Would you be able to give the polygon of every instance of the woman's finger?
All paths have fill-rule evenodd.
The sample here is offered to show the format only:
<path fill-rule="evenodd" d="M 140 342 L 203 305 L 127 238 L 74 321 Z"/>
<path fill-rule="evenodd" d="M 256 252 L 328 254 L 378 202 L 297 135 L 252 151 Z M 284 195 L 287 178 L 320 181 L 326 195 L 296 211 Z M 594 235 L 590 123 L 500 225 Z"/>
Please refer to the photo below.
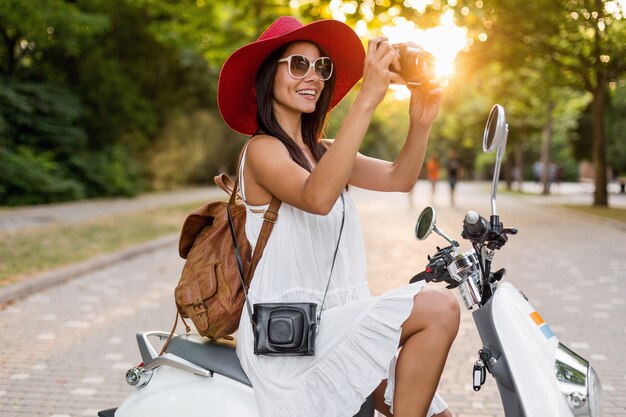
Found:
<path fill-rule="evenodd" d="M 390 83 L 394 84 L 405 85 L 406 83 L 404 79 L 397 73 L 392 71 L 390 75 Z"/>
<path fill-rule="evenodd" d="M 399 64 L 395 50 L 393 49 L 387 44 L 386 52 L 381 56 L 380 61 L 381 65 L 385 68 L 389 69 L 393 69 L 399 72 Z M 395 63 L 397 65 L 392 65 Z"/>
<path fill-rule="evenodd" d="M 379 51 L 381 46 L 385 46 L 383 45 L 387 43 L 387 38 L 385 37 L 375 37 L 377 38 L 372 38 L 368 43 L 368 55 L 373 56 L 375 56 Z M 384 47 L 383 50 L 385 49 Z"/>
<path fill-rule="evenodd" d="M 395 49 L 393 49 L 394 54 L 395 56 L 392 62 L 391 61 L 390 69 L 394 71 L 395 72 L 400 72 L 401 70 L 400 62 L 399 59 L 399 55 Z"/>
<path fill-rule="evenodd" d="M 379 41 L 378 38 L 373 38 L 368 41 L 368 48 L 367 55 L 369 56 L 373 56 L 375 53 L 377 49 Z"/>

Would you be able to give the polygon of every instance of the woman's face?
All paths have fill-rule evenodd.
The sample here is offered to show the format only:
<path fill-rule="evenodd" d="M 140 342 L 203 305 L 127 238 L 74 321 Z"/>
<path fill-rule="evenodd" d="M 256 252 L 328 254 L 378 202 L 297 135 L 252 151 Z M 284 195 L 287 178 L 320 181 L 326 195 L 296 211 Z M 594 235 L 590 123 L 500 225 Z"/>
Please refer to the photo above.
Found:
<path fill-rule="evenodd" d="M 303 79 L 295 79 L 291 77 L 289 73 L 288 62 L 282 62 L 278 66 L 275 76 L 273 89 L 274 105 L 274 110 L 280 114 L 291 113 L 311 113 L 315 110 L 316 104 L 325 85 L 324 81 L 320 80 L 315 72 L 312 68 Z M 317 46 L 310 42 L 301 41 L 290 44 L 286 49 L 281 58 L 285 58 L 291 55 L 296 54 L 304 55 L 311 62 L 320 57 L 320 53 Z"/>

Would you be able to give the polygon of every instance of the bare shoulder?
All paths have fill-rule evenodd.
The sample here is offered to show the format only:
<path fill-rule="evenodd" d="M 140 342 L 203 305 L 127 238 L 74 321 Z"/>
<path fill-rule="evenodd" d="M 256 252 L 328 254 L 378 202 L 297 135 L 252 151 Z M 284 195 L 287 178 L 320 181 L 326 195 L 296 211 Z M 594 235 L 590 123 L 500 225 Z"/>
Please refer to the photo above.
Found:
<path fill-rule="evenodd" d="M 281 155 L 289 155 L 287 148 L 283 145 L 281 141 L 272 136 L 266 135 L 260 135 L 250 139 L 247 152 L 250 159 L 256 160 L 260 158 L 263 159 L 271 154 L 274 158 Z"/>
<path fill-rule="evenodd" d="M 248 144 L 248 148 L 246 156 L 247 163 L 250 163 L 255 171 L 258 169 L 264 170 L 272 166 L 279 164 L 284 164 L 285 161 L 291 161 L 288 150 L 281 141 L 272 136 L 263 135 L 253 137 Z"/>

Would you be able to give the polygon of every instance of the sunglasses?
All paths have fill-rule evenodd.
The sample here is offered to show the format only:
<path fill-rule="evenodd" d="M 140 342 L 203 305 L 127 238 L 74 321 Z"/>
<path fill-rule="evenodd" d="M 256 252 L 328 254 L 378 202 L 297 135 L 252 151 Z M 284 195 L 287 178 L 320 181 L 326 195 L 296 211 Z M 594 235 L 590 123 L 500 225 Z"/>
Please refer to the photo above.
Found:
<path fill-rule="evenodd" d="M 319 57 L 312 62 L 305 56 L 297 54 L 294 54 L 278 60 L 279 63 L 284 62 L 288 62 L 288 71 L 290 76 L 295 79 L 304 79 L 312 68 L 314 69 L 315 73 L 320 80 L 325 81 L 329 79 L 333 72 L 333 63 L 329 57 Z"/>

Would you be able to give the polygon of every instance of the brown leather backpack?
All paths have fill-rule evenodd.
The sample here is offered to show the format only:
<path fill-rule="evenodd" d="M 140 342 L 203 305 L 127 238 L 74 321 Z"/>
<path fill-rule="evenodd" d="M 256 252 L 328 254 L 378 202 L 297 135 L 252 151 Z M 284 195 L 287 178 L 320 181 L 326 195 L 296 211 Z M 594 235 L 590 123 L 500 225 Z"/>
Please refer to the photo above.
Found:
<path fill-rule="evenodd" d="M 245 233 L 246 209 L 242 200 L 237 194 L 238 178 L 234 183 L 225 173 L 215 177 L 215 183 L 230 195 L 229 201 L 219 201 L 207 203 L 190 214 L 183 224 L 179 244 L 179 255 L 186 260 L 179 282 L 175 290 L 175 299 L 177 307 L 177 316 L 191 319 L 200 335 L 215 339 L 229 335 L 237 330 L 244 302 L 244 294 L 235 253 L 235 243 L 230 230 L 227 207 L 229 206 L 237 243 L 245 274 L 245 283 L 248 287 L 276 219 L 281 201 L 274 197 L 264 215 L 264 222 L 253 254 Z M 187 332 L 191 331 L 187 325 Z M 176 326 L 176 322 L 171 337 Z"/>

